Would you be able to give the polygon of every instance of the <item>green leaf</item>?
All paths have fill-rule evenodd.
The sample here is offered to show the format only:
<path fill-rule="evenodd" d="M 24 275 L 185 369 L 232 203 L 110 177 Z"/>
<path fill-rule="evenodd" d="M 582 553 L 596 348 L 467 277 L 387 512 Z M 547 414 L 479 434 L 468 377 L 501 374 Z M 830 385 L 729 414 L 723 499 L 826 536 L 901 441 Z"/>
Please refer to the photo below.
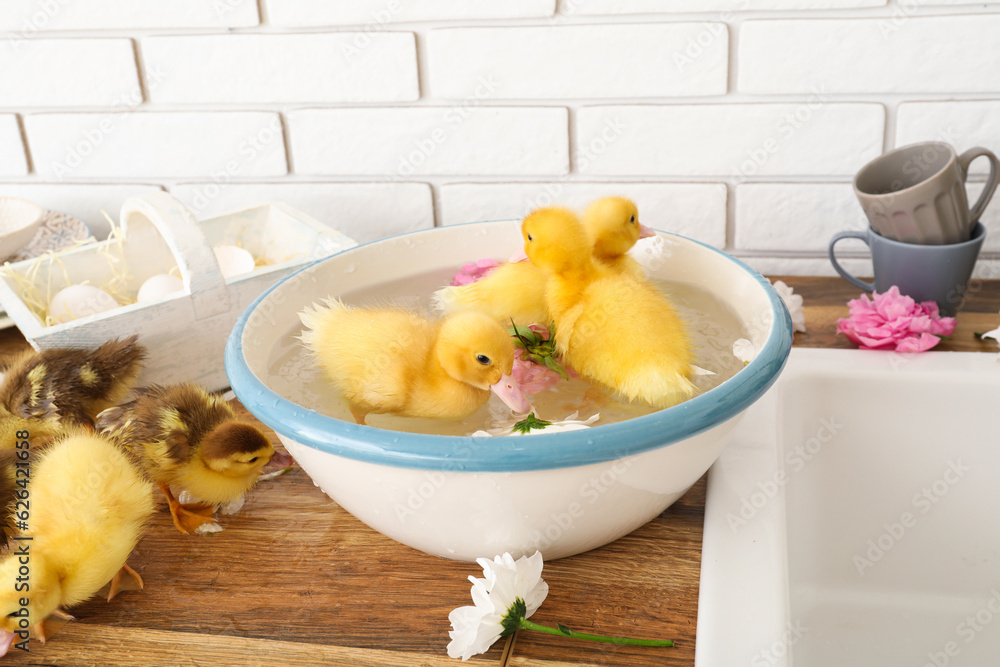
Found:
<path fill-rule="evenodd" d="M 552 423 L 547 421 L 537 419 L 532 411 L 525 419 L 517 422 L 513 425 L 513 431 L 525 434 L 529 433 L 533 429 L 541 430 L 548 426 L 552 425 Z"/>
<path fill-rule="evenodd" d="M 543 365 L 557 373 L 564 379 L 568 380 L 569 376 L 557 360 L 557 347 L 554 337 L 554 324 L 548 326 L 549 340 L 544 340 L 541 334 L 535 332 L 527 327 L 519 326 L 511 319 L 510 335 L 514 337 L 518 345 L 525 350 L 524 358 L 538 364 Z"/>
<path fill-rule="evenodd" d="M 537 344 L 538 335 L 526 327 L 520 327 L 511 319 L 512 328 L 508 330 L 510 334 L 516 338 L 518 343 L 526 350 L 529 350 Z"/>
<path fill-rule="evenodd" d="M 557 626 L 560 631 L 565 635 L 569 636 L 573 633 L 572 632 L 568 627 L 560 623 L 557 623 Z"/>
<path fill-rule="evenodd" d="M 545 356 L 543 360 L 544 365 L 559 374 L 563 379 L 568 380 L 568 376 L 566 372 L 558 362 L 551 356 Z"/>

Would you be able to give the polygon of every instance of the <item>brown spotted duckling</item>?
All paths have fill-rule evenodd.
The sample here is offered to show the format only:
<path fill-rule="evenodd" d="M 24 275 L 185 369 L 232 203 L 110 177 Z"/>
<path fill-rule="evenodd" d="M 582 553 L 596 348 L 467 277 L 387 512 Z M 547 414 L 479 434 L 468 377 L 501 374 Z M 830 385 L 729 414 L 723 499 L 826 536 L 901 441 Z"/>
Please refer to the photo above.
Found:
<path fill-rule="evenodd" d="M 98 430 L 112 437 L 136 456 L 147 474 L 166 496 L 175 527 L 185 535 L 213 520 L 214 506 L 237 501 L 253 487 L 261 470 L 277 454 L 266 435 L 253 425 L 239 421 L 227 401 L 192 383 L 168 386 L 154 386 L 137 390 L 138 396 L 135 400 L 103 412 L 97 419 Z M 171 486 L 185 490 L 204 503 L 182 505 L 172 493 Z"/>
<path fill-rule="evenodd" d="M 50 436 L 67 426 L 93 427 L 94 420 L 100 412 L 117 404 L 126 397 L 140 374 L 146 353 L 135 336 L 123 340 L 113 339 L 94 349 L 53 349 L 26 352 L 12 362 L 5 372 L 0 387 L 0 449 L 12 448 L 18 431 L 28 430 L 32 438 Z"/>

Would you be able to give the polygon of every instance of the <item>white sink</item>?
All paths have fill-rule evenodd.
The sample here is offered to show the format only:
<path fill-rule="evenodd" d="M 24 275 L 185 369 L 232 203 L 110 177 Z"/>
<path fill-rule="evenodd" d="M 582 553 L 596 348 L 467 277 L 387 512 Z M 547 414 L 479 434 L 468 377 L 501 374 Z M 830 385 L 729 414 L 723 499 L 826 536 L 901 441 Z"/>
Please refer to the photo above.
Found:
<path fill-rule="evenodd" d="M 995 354 L 934 352 L 912 355 L 866 351 L 793 349 L 786 369 L 769 393 L 749 409 L 710 474 L 706 509 L 695 667 L 887 667 L 979 667 L 1000 665 L 1000 365 Z"/>

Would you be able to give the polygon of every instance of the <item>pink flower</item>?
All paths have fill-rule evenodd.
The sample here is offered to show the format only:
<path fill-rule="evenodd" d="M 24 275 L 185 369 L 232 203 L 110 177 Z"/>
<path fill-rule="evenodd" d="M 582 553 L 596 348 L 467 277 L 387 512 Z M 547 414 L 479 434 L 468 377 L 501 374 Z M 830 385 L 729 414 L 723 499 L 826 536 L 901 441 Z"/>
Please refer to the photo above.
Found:
<path fill-rule="evenodd" d="M 881 295 L 873 292 L 871 300 L 865 294 L 859 299 L 849 301 L 850 317 L 837 320 L 837 331 L 844 334 L 859 347 L 867 349 L 888 349 L 900 352 L 921 352 L 933 348 L 940 340 L 940 336 L 950 336 L 955 328 L 955 319 L 950 317 L 940 317 L 937 304 L 931 300 L 918 304 L 911 298 L 899 293 L 898 287 L 893 286 Z"/>
<path fill-rule="evenodd" d="M 467 263 L 462 266 L 460 272 L 455 274 L 451 282 L 451 286 L 460 286 L 470 284 L 478 281 L 491 273 L 500 263 L 493 259 L 489 258 L 484 258 L 472 263 Z"/>
<path fill-rule="evenodd" d="M 558 373 L 541 364 L 522 358 L 524 349 L 516 348 L 512 376 L 525 395 L 532 395 L 553 387 L 562 379 Z"/>
<path fill-rule="evenodd" d="M 548 327 L 544 325 L 538 324 L 531 324 L 528 328 L 533 332 L 537 334 L 541 337 L 543 341 L 548 341 L 550 338 L 550 331 Z"/>

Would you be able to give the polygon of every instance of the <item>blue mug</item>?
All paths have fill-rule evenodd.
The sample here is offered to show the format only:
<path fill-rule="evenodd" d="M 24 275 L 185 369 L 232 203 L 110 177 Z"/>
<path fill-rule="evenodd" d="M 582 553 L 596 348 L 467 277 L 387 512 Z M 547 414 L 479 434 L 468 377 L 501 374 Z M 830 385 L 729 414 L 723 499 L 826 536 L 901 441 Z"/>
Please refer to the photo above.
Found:
<path fill-rule="evenodd" d="M 869 227 L 866 232 L 845 231 L 834 234 L 829 245 L 829 257 L 836 271 L 847 281 L 865 291 L 883 293 L 895 284 L 901 293 L 919 301 L 936 301 L 943 316 L 953 316 L 961 307 L 973 270 L 986 235 L 986 228 L 979 222 L 975 222 L 970 239 L 964 242 L 941 245 L 929 245 L 901 242 L 883 237 Z M 860 239 L 870 247 L 875 275 L 874 282 L 866 282 L 847 272 L 838 262 L 835 255 L 835 244 L 846 238 Z"/>

